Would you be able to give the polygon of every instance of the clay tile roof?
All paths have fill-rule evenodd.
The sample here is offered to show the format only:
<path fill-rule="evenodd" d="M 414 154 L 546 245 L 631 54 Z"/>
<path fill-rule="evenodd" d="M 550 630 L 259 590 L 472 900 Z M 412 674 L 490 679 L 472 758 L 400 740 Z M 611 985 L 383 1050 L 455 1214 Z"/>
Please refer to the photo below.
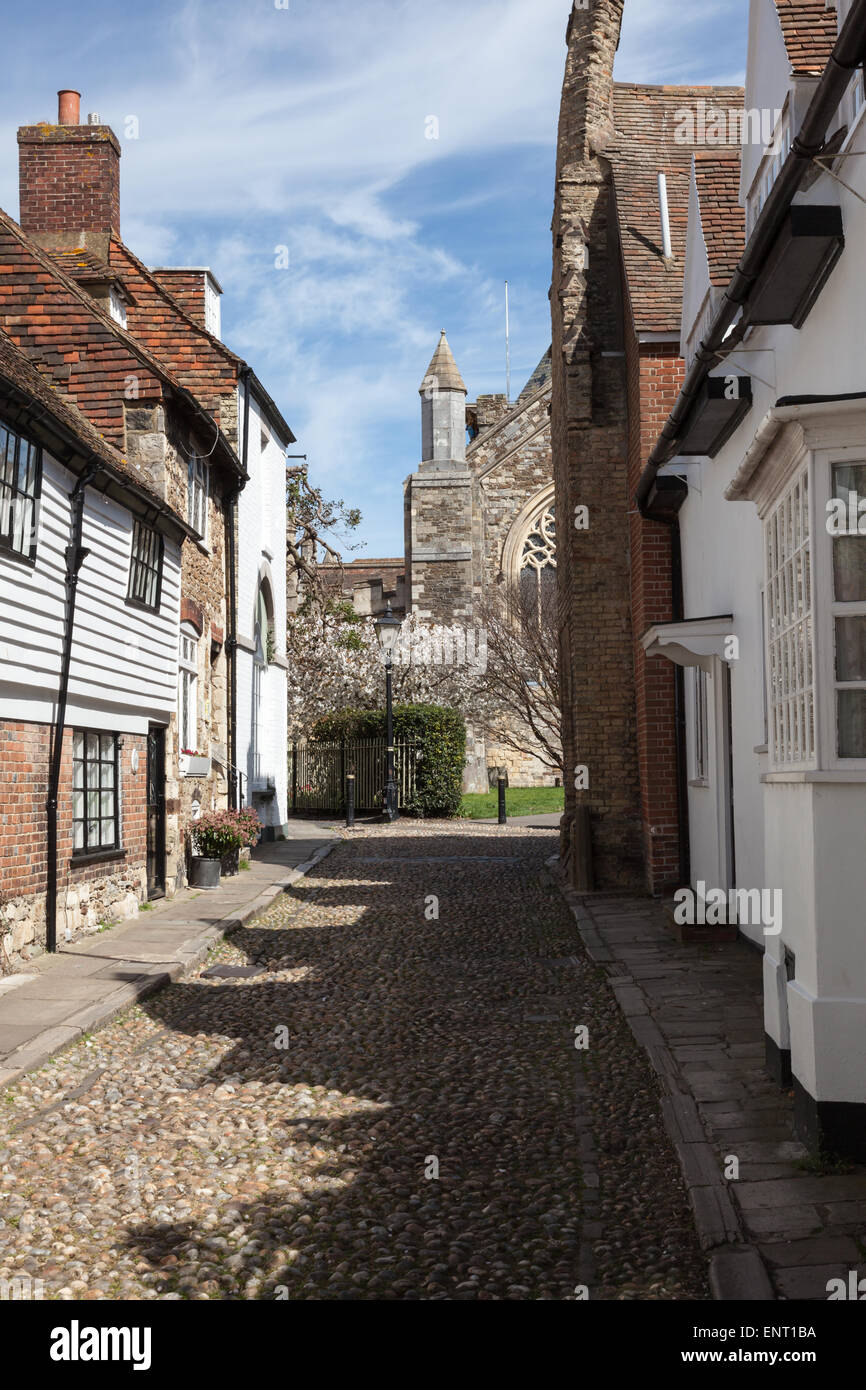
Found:
<path fill-rule="evenodd" d="M 700 207 L 701 224 L 708 257 L 711 285 L 724 287 L 728 285 L 745 247 L 745 213 L 739 202 L 740 159 L 738 154 L 702 151 L 695 154 L 695 175 Z"/>
<path fill-rule="evenodd" d="M 825 0 L 775 0 L 775 5 L 792 71 L 796 74 L 820 75 L 826 67 L 837 38 L 838 16 L 835 8 L 827 8 Z"/>
<path fill-rule="evenodd" d="M 431 377 L 435 377 L 439 390 L 459 390 L 466 394 L 466 388 L 447 340 L 444 328 L 441 333 L 440 340 L 426 373 L 420 389 L 422 395 L 427 388 L 427 383 Z"/>
<path fill-rule="evenodd" d="M 159 503 L 161 510 L 177 515 L 142 471 L 137 469 L 103 437 L 69 397 L 62 393 L 11 340 L 0 327 L 0 395 L 3 395 L 3 383 L 9 383 L 38 403 L 63 427 L 75 436 L 84 454 L 88 452 L 99 458 L 118 479 L 133 486 L 138 492 L 147 494 Z"/>
<path fill-rule="evenodd" d="M 62 249 L 47 247 L 48 253 L 66 274 L 79 282 L 94 280 L 111 280 L 115 278 L 115 274 L 107 264 L 99 259 L 95 254 L 83 247 Z"/>
<path fill-rule="evenodd" d="M 616 205 L 628 293 L 634 324 L 637 331 L 678 333 L 680 328 L 692 158 L 698 147 L 687 139 L 698 139 L 702 124 L 701 112 L 716 108 L 726 111 L 741 111 L 744 93 L 740 88 L 652 86 L 615 83 L 613 96 L 614 136 L 606 153 L 613 167 Z M 672 259 L 666 264 L 663 256 L 657 182 L 660 171 L 666 175 L 672 247 Z M 694 115 L 690 127 L 682 113 Z M 683 136 L 691 128 L 692 137 Z"/>

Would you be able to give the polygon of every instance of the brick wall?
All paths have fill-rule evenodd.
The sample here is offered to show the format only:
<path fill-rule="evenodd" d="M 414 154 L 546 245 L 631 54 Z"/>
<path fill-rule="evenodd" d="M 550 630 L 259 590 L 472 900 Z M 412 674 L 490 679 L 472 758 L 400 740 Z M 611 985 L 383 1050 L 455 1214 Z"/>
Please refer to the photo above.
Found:
<path fill-rule="evenodd" d="M 557 564 L 562 672 L 566 798 L 562 850 L 566 869 L 573 877 L 576 863 L 575 822 L 578 802 L 589 808 L 595 885 L 599 888 L 641 887 L 644 879 L 630 603 L 628 514 L 629 507 L 627 393 L 620 260 L 613 204 L 612 175 L 603 151 L 611 129 L 611 79 L 622 14 L 622 0 L 597 0 L 590 9 L 572 11 L 558 140 L 556 191 L 553 223 L 554 257 L 551 302 L 553 332 L 551 425 L 558 528 Z M 590 770 L 588 790 L 575 791 L 573 769 L 582 764 Z M 574 527 L 575 507 L 589 508 L 588 530 Z"/>
<path fill-rule="evenodd" d="M 0 936 L 4 966 L 23 962 L 45 945 L 45 895 L 47 887 L 47 799 L 51 729 L 47 724 L 1 721 L 0 726 L 0 787 L 3 796 L 0 823 Z M 120 789 L 121 842 L 124 854 L 99 863 L 79 864 L 73 857 L 72 824 L 72 727 L 64 731 L 58 806 L 58 940 L 63 940 L 68 930 L 71 939 L 97 929 L 101 923 L 134 915 L 146 892 L 147 805 L 147 752 L 145 735 L 121 734 Z M 133 753 L 138 754 L 138 771 L 132 771 Z"/>
<path fill-rule="evenodd" d="M 652 624 L 672 621 L 672 528 L 643 519 L 633 507 L 630 514 L 631 590 L 634 637 L 634 669 L 641 796 L 641 819 L 647 886 L 654 893 L 678 886 L 680 857 L 676 751 L 675 686 L 676 670 L 672 663 L 659 657 L 647 659 L 640 638 Z M 678 343 L 639 344 L 634 334 L 627 335 L 629 413 L 630 417 L 628 491 L 633 498 L 643 466 L 676 398 L 684 374 Z"/>
<path fill-rule="evenodd" d="M 20 225 L 28 233 L 84 230 L 119 234 L 119 175 L 120 145 L 112 131 L 104 126 L 63 126 L 42 125 L 19 128 Z"/>

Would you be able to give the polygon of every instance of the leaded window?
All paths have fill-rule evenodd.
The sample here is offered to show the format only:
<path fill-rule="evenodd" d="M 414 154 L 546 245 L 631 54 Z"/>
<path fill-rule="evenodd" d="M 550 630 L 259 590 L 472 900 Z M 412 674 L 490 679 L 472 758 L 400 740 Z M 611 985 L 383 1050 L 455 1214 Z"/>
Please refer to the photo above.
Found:
<path fill-rule="evenodd" d="M 120 843 L 118 793 L 119 743 L 117 735 L 87 731 L 73 730 L 73 852 L 80 854 L 118 848 Z"/>
<path fill-rule="evenodd" d="M 178 721 L 179 747 L 181 752 L 197 752 L 198 723 L 198 639 L 194 633 L 181 629 L 179 655 Z"/>
<path fill-rule="evenodd" d="M 196 532 L 204 543 L 206 544 L 209 485 L 209 472 L 208 465 L 196 455 L 191 455 L 188 464 L 188 484 L 187 517 L 188 523 Z"/>
<path fill-rule="evenodd" d="M 522 601 L 528 611 L 535 607 L 540 619 L 548 595 L 553 593 L 556 580 L 556 533 L 554 504 L 544 506 L 537 516 L 524 543 L 520 561 L 519 583 Z"/>
<path fill-rule="evenodd" d="M 815 756 L 813 610 L 808 482 L 807 470 L 802 471 L 771 513 L 765 526 L 768 670 L 770 731 L 773 759 L 778 766 L 811 764 Z"/>
<path fill-rule="evenodd" d="M 36 551 L 37 512 L 41 486 L 41 453 L 37 446 L 0 424 L 0 548 L 27 559 L 33 559 Z"/>
<path fill-rule="evenodd" d="M 160 603 L 163 553 L 163 539 L 156 531 L 140 522 L 134 522 L 128 596 L 129 601 L 157 611 Z"/>

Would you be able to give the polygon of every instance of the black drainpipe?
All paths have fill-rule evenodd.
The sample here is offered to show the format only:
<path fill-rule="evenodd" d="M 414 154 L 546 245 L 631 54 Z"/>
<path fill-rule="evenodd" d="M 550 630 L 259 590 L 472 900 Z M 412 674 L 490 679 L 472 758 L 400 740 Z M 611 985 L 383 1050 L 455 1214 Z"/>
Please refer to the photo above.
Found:
<path fill-rule="evenodd" d="M 57 872 L 58 846 L 58 800 L 69 681 L 78 577 L 81 566 L 90 552 L 82 546 L 83 514 L 86 488 L 99 470 L 99 465 L 94 463 L 89 465 L 76 483 L 70 496 L 71 508 L 70 539 L 65 551 L 66 565 L 66 609 L 57 715 L 52 728 L 51 757 L 47 803 L 47 878 L 46 901 L 46 947 L 48 952 L 56 952 Z"/>
<path fill-rule="evenodd" d="M 228 596 L 229 606 L 226 648 L 229 664 L 229 755 L 230 771 L 229 782 L 231 807 L 237 809 L 239 804 L 237 753 L 237 624 L 236 549 L 237 503 L 241 486 L 236 486 L 226 500 L 226 559 L 228 570 Z M 244 384 L 244 419 L 241 463 L 246 474 L 247 469 L 249 433 L 249 409 L 251 368 L 247 367 L 242 372 Z"/>

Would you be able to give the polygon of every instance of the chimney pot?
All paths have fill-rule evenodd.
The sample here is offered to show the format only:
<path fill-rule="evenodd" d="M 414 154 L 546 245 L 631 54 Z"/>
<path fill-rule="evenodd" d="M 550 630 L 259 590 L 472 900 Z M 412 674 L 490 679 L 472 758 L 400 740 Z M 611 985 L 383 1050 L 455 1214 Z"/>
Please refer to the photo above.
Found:
<path fill-rule="evenodd" d="M 58 123 L 63 126 L 76 126 L 80 124 L 80 93 L 72 89 L 63 89 L 58 92 Z"/>
<path fill-rule="evenodd" d="M 100 123 L 99 113 L 95 112 L 89 112 L 87 118 L 87 124 L 91 126 L 98 126 Z"/>

